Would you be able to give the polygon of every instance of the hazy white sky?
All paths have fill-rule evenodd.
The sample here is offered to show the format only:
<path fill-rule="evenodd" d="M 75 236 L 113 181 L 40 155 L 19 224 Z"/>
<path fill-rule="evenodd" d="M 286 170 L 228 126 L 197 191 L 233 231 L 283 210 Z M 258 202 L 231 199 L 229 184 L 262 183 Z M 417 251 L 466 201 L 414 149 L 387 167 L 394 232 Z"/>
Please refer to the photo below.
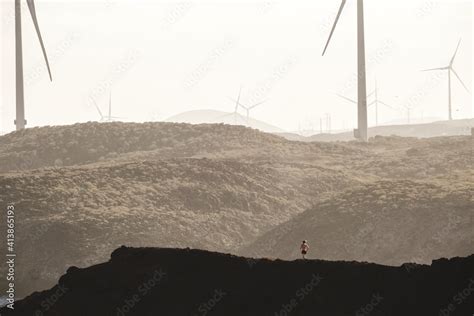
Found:
<path fill-rule="evenodd" d="M 356 0 L 349 0 L 325 57 L 321 53 L 339 5 L 339 0 L 200 1 L 196 0 L 170 1 L 111 0 L 103 1 L 46 1 L 36 0 L 37 14 L 52 68 L 53 82 L 49 81 L 36 34 L 24 0 L 23 17 L 26 115 L 29 126 L 64 124 L 97 120 L 99 115 L 88 99 L 95 98 L 105 111 L 110 86 L 113 92 L 114 115 L 124 117 L 129 121 L 161 120 L 184 111 L 202 109 L 232 111 L 233 106 L 227 97 L 235 97 L 242 84 L 244 104 L 268 100 L 250 114 L 254 117 L 288 130 L 318 126 L 320 117 L 331 112 L 333 128 L 352 127 L 356 121 L 356 106 L 336 97 L 335 92 L 356 98 Z M 420 69 L 447 66 L 460 37 L 462 42 L 454 67 L 472 91 L 472 0 L 434 0 L 365 0 L 367 59 L 369 90 L 373 89 L 373 81 L 377 76 L 380 99 L 396 107 L 413 106 L 412 116 L 447 118 L 447 73 L 422 73 Z M 14 130 L 15 99 L 14 88 L 14 0 L 1 0 L 1 82 L 0 131 Z M 454 78 L 453 89 L 454 117 L 459 118 L 472 117 L 472 98 Z M 380 123 L 403 118 L 405 113 L 380 107 Z M 369 123 L 374 125 L 374 116 L 372 108 L 369 112 Z"/>

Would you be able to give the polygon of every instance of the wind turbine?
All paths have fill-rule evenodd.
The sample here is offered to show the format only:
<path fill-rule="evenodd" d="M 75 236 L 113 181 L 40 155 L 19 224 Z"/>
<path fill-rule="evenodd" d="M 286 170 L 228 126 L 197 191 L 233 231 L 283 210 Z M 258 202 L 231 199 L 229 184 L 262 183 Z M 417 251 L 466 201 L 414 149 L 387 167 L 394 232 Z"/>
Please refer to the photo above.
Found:
<path fill-rule="evenodd" d="M 448 114 L 449 120 L 452 120 L 452 95 L 451 86 L 452 88 L 451 79 L 451 73 L 453 73 L 460 82 L 469 94 L 470 93 L 469 89 L 467 87 L 456 72 L 453 67 L 453 64 L 459 48 L 461 41 L 461 39 L 460 39 L 454 54 L 450 61 L 449 65 L 444 67 L 428 69 L 422 71 L 424 71 L 447 70 L 448 72 Z"/>
<path fill-rule="evenodd" d="M 380 100 L 379 101 L 378 94 L 378 88 L 377 81 L 375 78 L 375 87 L 374 94 L 375 100 L 368 104 L 368 106 L 375 105 L 375 110 L 376 126 L 378 126 L 378 108 L 379 104 L 381 104 L 393 110 L 397 110 L 395 108 Z"/>
<path fill-rule="evenodd" d="M 230 98 L 234 103 L 235 100 L 235 103 L 234 112 L 229 115 L 231 115 L 234 117 L 234 124 L 237 124 L 237 118 L 239 114 L 238 113 L 238 109 L 241 95 L 242 87 L 242 85 L 239 90 L 239 94 L 238 95 L 237 100 Z M 229 116 L 228 115 L 224 115 L 227 116 Z"/>
<path fill-rule="evenodd" d="M 20 0 L 15 0 L 15 54 L 16 58 L 15 62 L 16 80 L 16 118 L 14 122 L 16 126 L 16 130 L 20 130 L 24 129 L 27 122 L 25 118 L 24 93 L 23 55 L 22 40 L 21 7 Z M 32 18 L 33 22 L 41 47 L 48 71 L 50 80 L 52 81 L 52 77 L 48 59 L 37 20 L 36 12 L 34 0 L 27 0 L 28 7 Z"/>
<path fill-rule="evenodd" d="M 413 108 L 413 107 L 408 105 L 404 105 L 404 106 L 406 110 L 407 118 L 407 123 L 408 125 L 412 122 L 410 120 L 411 118 L 411 112 Z"/>
<path fill-rule="evenodd" d="M 366 71 L 365 52 L 365 42 L 364 19 L 364 15 L 363 0 L 357 0 L 357 19 L 358 41 L 358 50 L 357 48 L 358 61 L 358 129 L 354 131 L 354 136 L 363 141 L 367 141 L 368 139 L 367 105 Z M 339 19 L 347 0 L 342 0 L 341 4 L 327 42 L 322 55 L 324 56 L 334 32 Z"/>
<path fill-rule="evenodd" d="M 92 100 L 100 116 L 100 122 L 106 121 L 105 120 L 105 119 L 100 109 L 95 100 L 95 99 L 92 98 Z"/>
<path fill-rule="evenodd" d="M 238 106 L 239 104 L 246 112 L 246 117 L 247 125 L 250 126 L 250 111 L 260 105 L 264 103 L 266 101 L 262 101 L 262 102 L 257 103 L 250 106 L 245 106 L 241 104 L 243 103 L 238 102 Z"/>
<path fill-rule="evenodd" d="M 112 94 L 110 91 L 109 100 L 108 115 L 104 116 L 102 112 L 94 99 L 92 99 L 97 110 L 100 116 L 101 117 L 100 122 L 111 122 L 115 120 L 116 119 L 124 119 L 120 117 L 116 117 L 112 116 Z"/>
<path fill-rule="evenodd" d="M 238 112 L 240 98 L 241 96 L 242 87 L 240 87 L 238 96 L 236 100 L 230 97 L 227 97 L 234 103 L 235 101 L 235 105 L 234 110 L 232 113 L 227 113 L 216 118 L 215 120 L 219 120 L 226 117 L 231 116 L 233 116 L 234 120 L 234 124 L 237 125 L 237 118 L 239 117 L 241 118 Z"/>
<path fill-rule="evenodd" d="M 367 96 L 367 100 L 368 99 L 373 95 L 374 95 L 374 100 L 368 104 L 368 107 L 375 105 L 375 126 L 378 126 L 378 108 L 379 104 L 381 104 L 393 110 L 397 110 L 397 109 L 380 100 L 378 96 L 378 89 L 377 80 L 375 80 L 375 87 L 374 91 Z M 340 97 L 351 103 L 357 104 L 357 101 L 354 100 L 339 94 L 336 94 Z"/>
<path fill-rule="evenodd" d="M 235 115 L 234 116 L 235 121 L 238 114 L 238 108 L 239 106 L 245 110 L 246 112 L 246 123 L 249 127 L 250 112 L 251 110 L 260 105 L 264 103 L 265 101 L 260 102 L 252 105 L 250 106 L 246 106 L 244 105 L 240 102 L 241 96 L 242 87 L 241 86 L 237 100 L 236 100 L 232 98 L 228 98 L 232 101 L 235 102 L 235 106 L 234 113 L 230 114 L 231 115 Z M 224 115 L 227 116 L 229 115 L 229 114 Z"/>

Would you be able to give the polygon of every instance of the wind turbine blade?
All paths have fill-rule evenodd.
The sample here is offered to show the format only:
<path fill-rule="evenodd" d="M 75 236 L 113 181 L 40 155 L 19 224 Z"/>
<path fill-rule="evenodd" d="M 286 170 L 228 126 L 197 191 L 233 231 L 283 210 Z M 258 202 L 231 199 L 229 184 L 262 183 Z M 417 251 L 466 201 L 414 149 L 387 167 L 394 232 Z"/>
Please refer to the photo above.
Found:
<path fill-rule="evenodd" d="M 457 78 L 461 83 L 468 93 L 470 93 L 469 89 L 467 87 L 461 79 L 459 75 L 457 73 L 452 67 L 451 70 L 454 73 Z"/>
<path fill-rule="evenodd" d="M 457 47 L 453 56 L 450 62 L 450 66 L 452 66 L 454 62 L 456 56 L 461 42 L 461 40 L 460 38 L 457 46 Z"/>
<path fill-rule="evenodd" d="M 426 69 L 422 70 L 422 72 L 432 71 L 439 70 L 445 70 L 450 68 L 448 67 L 442 67 L 438 68 Z"/>
<path fill-rule="evenodd" d="M 397 110 L 396 108 L 390 105 L 389 105 L 382 101 L 377 101 L 380 103 L 390 108 L 390 109 Z"/>
<path fill-rule="evenodd" d="M 112 95 L 110 91 L 109 98 L 109 108 L 108 115 L 110 119 L 111 116 L 111 111 L 112 101 L 111 97 Z"/>
<path fill-rule="evenodd" d="M 366 106 L 371 106 L 377 102 L 377 100 L 375 100 L 373 101 Z"/>
<path fill-rule="evenodd" d="M 248 110 L 252 109 L 266 102 L 266 100 L 255 104 L 248 108 Z"/>
<path fill-rule="evenodd" d="M 346 0 L 342 0 L 342 2 L 341 4 L 338 12 L 334 23 L 330 33 L 329 37 L 322 54 L 324 56 L 325 53 L 332 37 L 337 24 L 344 7 L 346 2 Z"/>
<path fill-rule="evenodd" d="M 51 82 L 52 80 L 52 76 L 50 67 L 45 47 L 43 42 L 41 33 L 39 28 L 38 19 L 37 21 L 36 11 L 35 7 L 34 0 L 27 0 L 27 2 L 32 19 L 36 30 L 37 35 L 39 39 L 43 54 L 45 60 L 49 75 Z"/>
<path fill-rule="evenodd" d="M 229 100 L 230 100 L 235 103 L 236 103 L 236 107 L 241 106 L 242 108 L 247 109 L 247 107 L 243 105 L 239 102 L 234 99 L 235 98 L 229 97 L 228 96 Z M 237 109 L 236 109 L 234 113 L 238 112 L 237 111 Z"/>
<path fill-rule="evenodd" d="M 369 94 L 367 95 L 367 99 L 368 98 L 375 94 L 375 90 L 373 91 Z"/>
<path fill-rule="evenodd" d="M 235 112 L 237 112 L 239 104 L 240 104 L 240 100 L 242 88 L 242 85 L 239 90 L 238 98 L 237 99 L 235 108 Z"/>
<path fill-rule="evenodd" d="M 95 99 L 92 98 L 92 100 L 97 110 L 98 111 L 101 118 L 102 119 L 103 119 L 103 115 L 95 100 Z"/>
<path fill-rule="evenodd" d="M 339 94 L 336 95 L 339 96 L 339 97 L 344 99 L 349 102 L 356 104 L 358 104 L 358 102 L 354 100 L 351 99 Z"/>

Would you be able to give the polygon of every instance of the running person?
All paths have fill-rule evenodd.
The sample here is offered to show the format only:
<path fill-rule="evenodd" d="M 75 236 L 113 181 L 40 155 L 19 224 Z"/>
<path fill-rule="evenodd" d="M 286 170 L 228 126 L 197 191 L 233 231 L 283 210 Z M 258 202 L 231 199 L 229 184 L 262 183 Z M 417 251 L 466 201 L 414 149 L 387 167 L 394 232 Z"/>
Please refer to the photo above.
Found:
<path fill-rule="evenodd" d="M 309 250 L 309 246 L 307 242 L 307 240 L 304 240 L 301 245 L 300 247 L 303 260 L 304 259 L 306 259 L 305 256 Z"/>

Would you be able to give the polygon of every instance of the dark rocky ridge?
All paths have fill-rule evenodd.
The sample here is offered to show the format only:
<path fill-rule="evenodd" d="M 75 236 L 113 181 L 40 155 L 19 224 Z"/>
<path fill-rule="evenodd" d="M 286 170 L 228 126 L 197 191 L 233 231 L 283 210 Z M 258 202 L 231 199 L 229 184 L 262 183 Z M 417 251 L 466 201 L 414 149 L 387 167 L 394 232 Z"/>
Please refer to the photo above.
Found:
<path fill-rule="evenodd" d="M 441 259 L 434 261 L 431 266 L 406 264 L 400 267 L 391 267 L 368 263 L 348 262 L 331 262 L 318 260 L 274 261 L 266 259 L 251 259 L 218 253 L 185 249 L 133 248 L 122 247 L 114 251 L 109 262 L 82 269 L 70 268 L 53 289 L 34 294 L 16 303 L 14 312 L 4 308 L 1 315 L 89 315 L 174 315 L 364 315 L 448 315 L 471 315 L 474 308 L 474 255 L 464 258 Z"/>

